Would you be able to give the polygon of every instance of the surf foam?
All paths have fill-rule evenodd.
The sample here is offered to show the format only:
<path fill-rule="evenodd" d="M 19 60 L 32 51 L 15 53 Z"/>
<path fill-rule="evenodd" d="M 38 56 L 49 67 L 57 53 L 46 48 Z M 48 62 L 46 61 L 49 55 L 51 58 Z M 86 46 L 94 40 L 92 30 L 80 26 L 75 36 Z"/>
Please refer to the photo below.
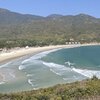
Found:
<path fill-rule="evenodd" d="M 40 58 L 44 57 L 48 54 L 52 52 L 54 52 L 60 50 L 61 48 L 57 49 L 56 49 L 43 52 L 37 54 L 27 59 L 23 60 L 21 64 L 18 69 L 21 70 L 25 69 L 27 67 L 25 66 L 24 65 L 24 64 L 34 62 L 34 63 L 38 63 L 42 61 L 38 59 L 42 59 Z"/>
<path fill-rule="evenodd" d="M 20 65 L 19 68 L 19 70 L 21 70 L 25 69 L 25 66 L 24 65 Z"/>
<path fill-rule="evenodd" d="M 33 84 L 34 80 L 30 79 L 28 79 L 28 83 L 33 87 L 36 87 L 38 85 Z"/>
<path fill-rule="evenodd" d="M 91 78 L 94 76 L 98 77 L 100 80 L 100 71 L 90 70 L 84 69 L 80 69 L 72 68 L 72 70 L 86 77 Z"/>
<path fill-rule="evenodd" d="M 3 80 L 1 83 L 0 81 L 0 85 L 5 84 L 5 82 Z"/>
<path fill-rule="evenodd" d="M 66 67 L 66 66 L 53 63 L 51 63 L 43 62 L 44 65 L 50 68 L 50 72 L 51 71 L 56 74 L 60 76 L 64 75 L 65 72 L 71 71 L 71 68 Z"/>
<path fill-rule="evenodd" d="M 7 63 L 6 63 L 2 65 L 0 65 L 0 68 L 7 67 L 9 67 L 7 66 L 13 62 L 9 62 Z"/>

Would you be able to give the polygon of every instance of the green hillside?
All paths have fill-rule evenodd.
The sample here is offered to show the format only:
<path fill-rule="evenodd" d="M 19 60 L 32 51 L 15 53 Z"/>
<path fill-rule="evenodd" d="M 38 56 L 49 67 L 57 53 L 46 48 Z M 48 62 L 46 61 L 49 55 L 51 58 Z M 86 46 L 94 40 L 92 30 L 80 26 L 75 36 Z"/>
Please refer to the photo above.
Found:
<path fill-rule="evenodd" d="M 40 45 L 40 46 L 52 44 L 64 44 L 65 42 L 70 40 L 70 38 L 74 38 L 75 41 L 86 42 L 93 42 L 95 41 L 100 42 L 100 20 L 99 18 L 95 18 L 91 16 L 85 14 L 81 14 L 73 16 L 70 15 L 68 16 L 61 15 L 55 14 L 50 15 L 46 17 L 38 16 L 35 15 L 21 14 L 9 11 L 9 10 L 4 9 L 0 9 L 0 47 L 10 46 L 14 47 L 15 46 L 24 46 L 28 45 L 33 46 Z"/>
<path fill-rule="evenodd" d="M 68 84 L 69 83 L 62 85 L 60 85 L 60 84 L 53 87 L 48 88 L 44 89 L 35 90 L 31 91 L 18 93 L 4 94 L 0 94 L 0 100 L 100 100 L 100 80 L 99 80 L 95 77 L 90 80 L 86 80 L 79 82 L 72 83 Z"/>

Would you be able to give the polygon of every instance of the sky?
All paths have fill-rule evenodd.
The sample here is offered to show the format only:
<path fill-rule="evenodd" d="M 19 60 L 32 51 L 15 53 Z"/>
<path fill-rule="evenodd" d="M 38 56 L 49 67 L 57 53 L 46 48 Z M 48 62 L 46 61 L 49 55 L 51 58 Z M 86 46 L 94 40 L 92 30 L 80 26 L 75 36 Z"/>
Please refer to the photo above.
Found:
<path fill-rule="evenodd" d="M 76 15 L 82 13 L 94 16 L 95 17 L 100 18 L 100 0 L 0 0 L 0 8 L 4 8 L 10 10 L 14 12 L 18 12 L 24 14 L 30 14 L 34 15 L 47 16 L 51 14 L 55 14 L 70 15 Z"/>

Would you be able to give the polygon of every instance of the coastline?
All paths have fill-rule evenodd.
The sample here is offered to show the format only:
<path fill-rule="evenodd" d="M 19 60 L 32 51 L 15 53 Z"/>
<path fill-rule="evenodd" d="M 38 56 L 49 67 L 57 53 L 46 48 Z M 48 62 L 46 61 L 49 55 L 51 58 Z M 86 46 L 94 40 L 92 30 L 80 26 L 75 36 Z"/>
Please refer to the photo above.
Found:
<path fill-rule="evenodd" d="M 33 54 L 37 54 L 37 53 L 50 50 L 62 48 L 72 48 L 84 46 L 91 46 L 100 45 L 100 43 L 92 43 L 88 44 L 78 44 L 64 45 L 57 45 L 53 46 L 55 45 L 40 47 L 34 47 L 24 48 L 20 48 L 16 50 L 17 49 L 12 49 L 8 51 L 10 52 L 6 52 L 0 53 L 0 63 L 10 61 L 8 60 L 13 60 L 13 59 L 21 57 L 26 55 Z"/>
<path fill-rule="evenodd" d="M 38 53 L 47 51 L 52 50 L 57 50 L 67 48 L 65 49 L 71 48 L 75 48 L 85 46 L 99 46 L 100 44 L 94 43 L 96 44 L 93 43 L 91 44 L 78 44 L 64 45 L 49 46 L 41 47 L 36 47 L 22 48 L 17 48 L 19 49 L 14 48 L 2 53 L 0 53 L 0 64 L 2 65 L 7 63 L 18 58 L 19 59 L 21 57 L 26 57 L 31 55 L 32 54 L 33 55 L 38 54 Z M 13 72 L 12 71 L 13 71 L 15 70 L 11 70 L 11 73 L 11 74 L 8 73 L 10 72 L 10 71 L 7 73 L 5 72 L 7 72 L 6 68 L 2 68 L 2 67 L 1 65 L 0 72 L 0 84 L 4 84 L 5 83 L 5 79 L 4 81 L 5 77 L 8 77 L 5 75 L 12 75 Z"/>
<path fill-rule="evenodd" d="M 69 48 L 78 47 L 81 45 L 58 45 L 54 46 L 48 46 L 40 47 L 36 47 L 22 48 L 17 49 L 19 50 L 12 49 L 6 52 L 1 53 L 0 56 L 0 63 L 10 61 L 8 60 L 12 60 L 26 55 L 32 54 L 36 54 L 41 52 L 55 49 L 64 48 Z"/>

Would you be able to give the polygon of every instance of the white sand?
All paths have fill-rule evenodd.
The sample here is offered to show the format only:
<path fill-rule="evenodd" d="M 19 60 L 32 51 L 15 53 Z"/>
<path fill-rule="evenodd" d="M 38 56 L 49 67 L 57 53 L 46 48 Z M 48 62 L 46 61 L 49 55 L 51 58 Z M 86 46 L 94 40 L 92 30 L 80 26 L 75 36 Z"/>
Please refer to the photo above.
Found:
<path fill-rule="evenodd" d="M 80 44 L 74 45 L 76 44 L 72 45 L 62 45 L 52 46 L 38 47 L 22 48 L 16 49 L 18 50 L 13 49 L 9 50 L 10 51 L 6 53 L 6 52 L 1 53 L 0 56 L 0 62 L 8 61 L 13 59 L 16 58 L 30 54 L 34 54 L 45 51 L 59 48 L 71 48 L 83 46 L 87 46 L 100 45 L 100 44 L 94 43 L 90 43 L 92 44 Z M 3 81 L 3 76 L 2 72 L 4 72 L 1 68 L 0 70 L 0 74 L 1 72 L 0 77 L 0 84 L 4 84 L 2 83 Z"/>
<path fill-rule="evenodd" d="M 13 49 L 11 50 L 7 53 L 1 53 L 0 56 L 0 62 L 6 61 L 12 59 L 20 57 L 28 54 L 32 54 L 33 52 L 33 54 L 48 50 L 50 50 L 60 48 L 72 48 L 82 46 L 96 45 L 100 45 L 100 44 L 94 43 L 90 43 L 92 44 L 78 44 L 74 45 L 76 44 L 72 45 L 60 45 L 52 46 L 38 47 L 33 47 L 25 48 L 21 48 L 17 50 Z"/>

